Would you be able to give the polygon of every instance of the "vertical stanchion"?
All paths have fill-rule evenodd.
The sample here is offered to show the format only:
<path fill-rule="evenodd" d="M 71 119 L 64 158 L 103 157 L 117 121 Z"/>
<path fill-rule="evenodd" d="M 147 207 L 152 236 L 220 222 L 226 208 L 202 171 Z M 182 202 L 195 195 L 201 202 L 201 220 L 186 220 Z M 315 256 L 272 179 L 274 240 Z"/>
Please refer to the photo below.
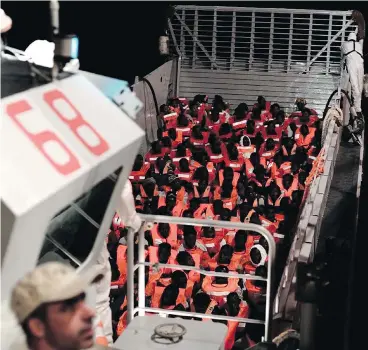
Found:
<path fill-rule="evenodd" d="M 127 313 L 128 311 L 127 320 L 128 325 L 134 316 L 133 314 L 134 306 L 134 232 L 133 228 L 128 228 L 127 241 L 127 274 L 128 278 L 127 279 Z"/>

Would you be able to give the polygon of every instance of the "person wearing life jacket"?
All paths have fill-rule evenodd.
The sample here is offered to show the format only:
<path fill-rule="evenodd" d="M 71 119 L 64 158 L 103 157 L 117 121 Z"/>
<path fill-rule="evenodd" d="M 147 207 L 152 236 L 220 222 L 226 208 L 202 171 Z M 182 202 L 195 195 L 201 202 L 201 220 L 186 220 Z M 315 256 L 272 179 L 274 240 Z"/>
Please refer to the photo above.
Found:
<path fill-rule="evenodd" d="M 253 141 L 257 135 L 258 131 L 257 124 L 256 126 L 256 121 L 253 119 L 248 119 L 245 129 L 242 131 L 242 135 L 248 136 L 252 141 L 253 143 Z M 251 111 L 250 113 L 252 113 Z"/>
<path fill-rule="evenodd" d="M 203 227 L 201 231 L 201 233 L 200 237 L 203 243 L 206 247 L 210 257 L 212 258 L 216 253 L 220 251 L 221 246 L 222 246 L 226 243 L 222 236 L 223 235 L 216 235 L 216 230 L 212 227 Z"/>
<path fill-rule="evenodd" d="M 306 107 L 307 102 L 305 98 L 297 98 L 295 101 L 295 105 L 297 110 L 290 115 L 291 118 L 300 117 L 302 114 L 302 112 Z M 318 114 L 314 109 L 310 109 L 312 115 L 317 116 L 318 116 Z"/>
<path fill-rule="evenodd" d="M 217 266 L 222 265 L 228 267 L 229 267 L 233 254 L 233 248 L 230 244 L 225 244 L 221 246 L 220 250 L 217 254 L 212 257 L 208 264 L 210 269 L 210 270 L 214 271 L 215 270 Z"/>
<path fill-rule="evenodd" d="M 163 133 L 163 137 L 169 137 L 171 141 L 171 145 L 173 149 L 176 149 L 178 145 L 182 143 L 183 141 L 183 136 L 181 131 L 177 131 L 175 128 L 171 128 L 167 130 L 169 131 Z"/>
<path fill-rule="evenodd" d="M 196 125 L 192 127 L 192 130 L 190 138 L 190 143 L 195 147 L 206 147 L 204 146 L 208 143 L 209 133 L 205 131 L 203 132 L 201 131 L 201 127 L 200 125 Z"/>
<path fill-rule="evenodd" d="M 223 143 L 219 140 L 215 140 L 215 141 L 210 144 L 210 145 L 206 147 L 206 150 L 210 159 L 210 161 L 216 165 L 221 164 L 223 163 L 225 159 L 225 155 L 223 153 L 223 149 L 222 145 Z"/>
<path fill-rule="evenodd" d="M 139 154 L 138 154 L 135 159 L 132 170 L 129 176 L 129 180 L 133 183 L 138 183 L 144 180 L 148 171 L 150 167 L 150 163 L 146 162 L 144 162 L 143 156 Z"/>
<path fill-rule="evenodd" d="M 221 306 L 225 305 L 227 295 L 232 292 L 236 292 L 240 296 L 242 292 L 238 284 L 239 282 L 239 278 L 229 277 L 231 278 L 223 277 L 218 277 L 206 276 L 202 283 L 202 290 L 207 294 Z M 229 273 L 228 266 L 220 265 L 215 268 L 215 272 Z"/>
<path fill-rule="evenodd" d="M 283 196 L 284 197 L 286 197 L 291 198 L 292 192 L 296 190 L 298 190 L 298 179 L 293 177 L 291 174 L 286 174 L 281 178 L 277 178 L 276 180 L 276 184 L 280 189 Z"/>
<path fill-rule="evenodd" d="M 185 296 L 187 300 L 191 299 L 195 291 L 195 283 L 188 278 L 188 274 L 181 270 L 174 270 L 171 276 L 171 284 L 178 287 L 179 289 L 184 290 L 185 290 Z"/>
<path fill-rule="evenodd" d="M 217 303 L 215 300 L 211 300 L 210 296 L 204 292 L 199 292 L 194 296 L 193 301 L 191 304 L 191 311 L 198 313 L 205 314 L 212 314 L 216 306 L 217 308 Z M 194 320 L 198 320 L 206 321 L 209 319 L 202 319 L 194 318 Z"/>
<path fill-rule="evenodd" d="M 157 223 L 159 224 L 155 224 L 151 231 L 153 243 L 154 246 L 158 246 L 162 243 L 165 242 L 170 244 L 174 250 L 177 245 L 177 227 L 175 224 L 161 223 Z"/>
<path fill-rule="evenodd" d="M 272 138 L 268 138 L 261 146 L 259 152 L 260 160 L 260 164 L 266 169 L 270 160 L 273 158 L 278 150 L 277 146 L 275 142 Z"/>
<path fill-rule="evenodd" d="M 236 147 L 237 147 L 239 155 L 241 155 L 242 156 L 244 160 L 249 159 L 250 155 L 256 151 L 256 149 L 255 145 L 252 145 L 251 140 L 248 136 L 244 135 L 242 137 L 241 135 L 239 142 Z"/>
<path fill-rule="evenodd" d="M 257 303 L 258 300 L 264 297 L 265 293 L 266 293 L 267 283 L 266 281 L 254 280 L 248 280 L 250 279 L 246 280 L 246 287 L 248 295 L 248 296 L 253 302 Z M 263 265 L 265 264 L 261 264 L 256 267 L 254 271 L 254 275 L 265 278 L 267 278 L 267 267 Z"/>
<path fill-rule="evenodd" d="M 279 225 L 279 221 L 277 220 L 276 215 L 275 208 L 271 206 L 266 206 L 264 211 L 260 217 L 261 222 L 263 227 L 265 227 L 272 235 L 276 232 Z"/>
<path fill-rule="evenodd" d="M 228 180 L 224 181 L 223 180 L 222 186 L 217 186 L 214 191 L 214 199 L 217 200 L 221 199 L 224 207 L 232 211 L 236 208 L 237 203 L 238 199 L 238 192 L 236 187 L 233 187 L 233 183 L 232 183 Z"/>
<path fill-rule="evenodd" d="M 195 253 L 190 253 L 186 251 L 179 251 L 176 257 L 176 261 L 178 265 L 182 266 L 186 266 L 199 268 L 200 266 L 200 255 Z M 200 282 L 201 277 L 200 273 L 199 273 L 195 271 L 187 271 L 185 272 L 187 275 L 189 280 L 193 282 L 193 283 L 197 283 Z"/>
<path fill-rule="evenodd" d="M 179 162 L 178 166 L 175 170 L 175 175 L 182 181 L 191 182 L 192 178 L 193 172 L 190 168 L 188 159 L 184 158 L 181 158 Z"/>
<path fill-rule="evenodd" d="M 278 185 L 274 186 L 270 186 L 269 189 L 267 201 L 267 204 L 274 207 L 279 207 L 281 202 L 282 198 L 284 198 Z"/>
<path fill-rule="evenodd" d="M 302 147 L 306 149 L 308 149 L 310 146 L 315 136 L 315 133 L 316 129 L 312 127 L 309 128 L 307 125 L 303 124 L 296 130 L 294 138 L 296 143 L 297 147 Z"/>
<path fill-rule="evenodd" d="M 258 243 L 253 245 L 250 249 L 249 254 L 249 261 L 245 264 L 244 269 L 245 269 L 245 273 L 250 274 L 254 274 L 255 271 L 257 267 L 265 264 L 267 260 L 268 257 L 266 249 L 259 243 L 260 242 L 262 237 L 261 237 Z"/>
<path fill-rule="evenodd" d="M 218 133 L 223 122 L 225 122 L 225 120 L 223 117 L 221 120 L 220 116 L 220 112 L 217 108 L 213 108 L 209 114 L 209 117 L 207 118 L 206 123 L 208 127 L 208 129 L 216 135 L 218 135 Z"/>
<path fill-rule="evenodd" d="M 248 237 L 248 235 L 247 231 L 243 230 L 238 230 L 235 235 L 233 241 L 228 244 L 233 244 L 234 248 L 229 267 L 230 272 L 231 271 L 242 271 L 243 269 L 243 265 L 245 264 L 249 257 L 248 258 L 248 253 L 246 249 L 246 245 Z"/>
<path fill-rule="evenodd" d="M 263 125 L 266 120 L 266 119 L 262 117 L 261 110 L 259 107 L 255 107 L 257 108 L 253 108 L 251 118 L 255 123 L 256 130 L 257 129 Z"/>
<path fill-rule="evenodd" d="M 202 204 L 207 204 L 211 202 L 213 197 L 213 195 L 211 191 L 211 188 L 206 180 L 201 180 L 197 183 L 199 184 L 195 183 L 193 185 L 193 198 L 197 198 L 200 202 Z"/>
<path fill-rule="evenodd" d="M 193 256 L 198 254 L 200 258 L 200 265 L 204 268 L 208 267 L 208 262 L 210 259 L 207 249 L 203 242 L 197 239 L 197 232 L 193 226 L 184 226 L 184 241 L 180 246 L 178 250 L 179 252 L 183 251 L 187 251 L 189 253 Z"/>
<path fill-rule="evenodd" d="M 243 131 L 246 127 L 247 123 L 247 116 L 249 111 L 246 103 L 240 103 L 236 109 L 235 108 L 234 115 L 232 125 L 233 130 L 234 130 L 236 135 L 239 136 L 242 134 L 242 129 Z"/>
<path fill-rule="evenodd" d="M 240 174 L 236 172 L 230 167 L 224 167 L 226 168 L 222 169 L 218 172 L 218 182 L 220 186 L 222 186 L 224 182 L 231 183 L 232 187 L 236 188 L 239 182 L 240 176 Z"/>
<path fill-rule="evenodd" d="M 316 115 L 312 115 L 312 113 L 310 109 L 309 108 L 305 108 L 301 111 L 301 115 L 295 119 L 295 123 L 297 127 L 299 127 L 304 124 L 305 124 L 309 127 L 312 127 L 319 119 Z"/>
<path fill-rule="evenodd" d="M 276 125 L 275 121 L 272 120 L 267 123 L 267 126 L 264 126 L 260 128 L 261 133 L 263 138 L 266 140 L 270 138 L 274 140 L 276 142 L 274 143 L 279 143 L 281 141 L 282 135 L 282 128 L 280 127 L 276 127 Z"/>
<path fill-rule="evenodd" d="M 287 138 L 282 141 L 282 146 L 281 148 L 283 156 L 285 160 L 290 160 L 291 157 L 295 155 L 297 148 L 297 146 L 295 142 L 292 138 Z"/>
<path fill-rule="evenodd" d="M 259 108 L 261 110 L 262 118 L 265 120 L 271 119 L 272 118 L 272 114 L 270 113 L 270 109 L 271 103 L 267 101 L 266 100 L 263 96 L 258 96 L 257 100 L 257 104 L 253 107 L 255 108 Z"/>
<path fill-rule="evenodd" d="M 182 158 L 187 159 L 189 163 L 189 161 L 192 154 L 190 150 L 188 149 L 184 143 L 179 143 L 176 149 L 177 150 L 172 150 L 170 157 L 174 165 L 177 167 L 179 166 L 179 163 Z"/>
<path fill-rule="evenodd" d="M 155 164 L 157 159 L 160 157 L 164 157 L 166 153 L 165 150 L 162 149 L 162 146 L 160 142 L 158 141 L 153 141 L 151 144 L 151 148 L 149 152 L 146 154 L 145 159 L 145 160 L 151 164 Z"/>
<path fill-rule="evenodd" d="M 180 113 L 178 117 L 177 118 L 177 124 L 176 128 L 177 132 L 181 132 L 184 140 L 190 137 L 191 132 L 193 124 L 189 121 L 188 117 L 183 113 Z"/>
<path fill-rule="evenodd" d="M 162 292 L 159 304 L 159 308 L 167 310 L 173 310 L 178 304 L 182 304 L 185 307 L 183 304 L 187 304 L 185 298 L 180 292 L 179 288 L 175 285 L 169 284 L 171 285 L 166 286 Z M 152 305 L 153 307 L 156 305 Z"/>
<path fill-rule="evenodd" d="M 248 182 L 249 185 L 253 184 L 256 193 L 260 195 L 264 195 L 267 182 L 265 175 L 266 175 L 266 171 L 264 167 L 260 164 L 257 164 L 254 169 L 254 171 Z"/>
<path fill-rule="evenodd" d="M 228 123 L 224 123 L 223 125 L 222 123 L 218 133 L 220 140 L 224 141 L 222 142 L 227 142 L 233 140 L 235 140 L 235 134 L 233 133 L 232 126 Z"/>
<path fill-rule="evenodd" d="M 238 149 L 234 143 L 229 143 L 226 148 L 225 159 L 224 158 L 225 166 L 233 169 L 233 171 L 242 174 L 244 171 L 244 160 L 243 156 L 240 156 L 239 153 Z"/>
<path fill-rule="evenodd" d="M 163 151 L 165 155 L 169 155 L 173 149 L 172 142 L 171 138 L 168 136 L 163 136 L 161 140 L 162 149 L 162 153 Z"/>
<path fill-rule="evenodd" d="M 233 292 L 228 294 L 226 302 L 224 306 L 224 310 L 226 311 L 226 315 L 234 317 L 245 318 L 249 317 L 249 308 L 246 302 L 239 297 L 237 293 Z M 231 350 L 233 347 L 236 340 L 243 337 L 242 332 L 238 334 L 237 329 L 240 323 L 236 321 L 228 321 L 227 323 L 228 327 L 228 331 L 225 339 L 224 350 Z M 243 328 L 246 324 L 242 324 Z"/>

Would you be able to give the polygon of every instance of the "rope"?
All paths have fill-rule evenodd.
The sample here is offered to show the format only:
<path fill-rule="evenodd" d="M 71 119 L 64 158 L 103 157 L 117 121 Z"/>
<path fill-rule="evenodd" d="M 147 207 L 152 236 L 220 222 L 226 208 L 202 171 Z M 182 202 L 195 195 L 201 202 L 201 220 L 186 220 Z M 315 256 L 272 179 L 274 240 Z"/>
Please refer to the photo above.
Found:
<path fill-rule="evenodd" d="M 329 126 L 329 125 L 332 120 L 334 120 L 337 126 L 341 127 L 343 124 L 343 113 L 341 109 L 337 107 L 332 107 L 328 110 L 327 114 L 323 120 L 322 130 L 321 143 L 323 147 L 328 132 Z"/>
<path fill-rule="evenodd" d="M 276 344 L 278 346 L 280 346 L 282 343 L 283 342 L 288 339 L 293 339 L 300 340 L 300 335 L 297 331 L 292 329 L 288 329 L 280 334 L 278 336 L 274 338 L 272 342 Z"/>

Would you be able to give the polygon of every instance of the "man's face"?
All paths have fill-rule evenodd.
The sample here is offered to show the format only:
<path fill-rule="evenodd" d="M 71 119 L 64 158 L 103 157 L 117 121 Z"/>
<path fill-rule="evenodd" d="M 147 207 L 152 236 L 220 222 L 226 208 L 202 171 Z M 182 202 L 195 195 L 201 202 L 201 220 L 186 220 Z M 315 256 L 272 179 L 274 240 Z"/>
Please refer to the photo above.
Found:
<path fill-rule="evenodd" d="M 75 298 L 67 301 L 52 303 L 48 306 L 47 313 L 47 324 L 45 324 L 45 332 L 44 336 L 49 344 L 53 345 L 53 348 L 73 350 L 90 348 L 94 343 L 94 334 L 92 322 L 95 315 L 94 311 L 85 304 L 85 293 Z"/>

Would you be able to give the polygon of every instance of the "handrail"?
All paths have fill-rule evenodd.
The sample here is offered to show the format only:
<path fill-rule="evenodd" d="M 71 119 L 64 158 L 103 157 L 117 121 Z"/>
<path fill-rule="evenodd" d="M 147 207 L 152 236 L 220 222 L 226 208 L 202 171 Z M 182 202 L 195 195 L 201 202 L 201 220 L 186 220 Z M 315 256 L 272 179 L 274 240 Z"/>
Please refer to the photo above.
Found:
<path fill-rule="evenodd" d="M 138 311 L 139 316 L 144 316 L 145 312 L 151 312 L 182 316 L 188 316 L 231 321 L 245 322 L 265 324 L 265 341 L 272 341 L 271 331 L 272 311 L 272 304 L 271 300 L 272 292 L 272 286 L 276 249 L 276 245 L 273 237 L 268 230 L 259 225 L 244 223 L 187 218 L 138 214 L 144 223 L 138 233 L 138 263 L 134 266 L 132 262 L 134 251 L 134 232 L 128 231 L 128 255 L 127 278 L 128 292 L 127 297 L 128 319 L 127 317 L 128 324 Z M 186 312 L 149 308 L 145 306 L 145 266 L 154 266 L 178 268 L 178 265 L 164 264 L 153 264 L 145 263 L 144 246 L 144 234 L 145 224 L 152 224 L 156 222 L 205 227 L 224 228 L 231 229 L 252 231 L 257 232 L 266 238 L 269 247 L 268 258 L 266 297 L 266 307 L 265 320 L 263 321 L 233 317 L 213 315 L 208 315 L 191 312 Z M 254 280 L 265 280 L 264 278 L 245 274 L 225 273 L 208 271 L 186 266 L 180 266 L 181 270 L 195 270 L 203 274 L 212 276 L 235 277 L 237 278 L 242 277 Z M 138 266 L 138 307 L 134 308 L 134 271 Z"/>

